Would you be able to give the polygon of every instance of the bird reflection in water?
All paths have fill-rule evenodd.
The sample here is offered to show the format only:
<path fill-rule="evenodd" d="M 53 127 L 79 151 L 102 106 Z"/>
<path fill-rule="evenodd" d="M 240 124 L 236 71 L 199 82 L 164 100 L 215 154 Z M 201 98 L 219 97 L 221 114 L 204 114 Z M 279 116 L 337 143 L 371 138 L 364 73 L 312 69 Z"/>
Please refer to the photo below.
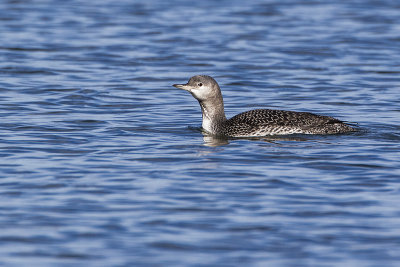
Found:
<path fill-rule="evenodd" d="M 211 135 L 206 132 L 202 131 L 204 143 L 205 146 L 214 147 L 226 145 L 230 143 L 230 141 L 237 140 L 238 140 L 261 141 L 273 144 L 279 144 L 280 141 L 290 141 L 303 142 L 308 141 L 311 139 L 301 136 L 295 136 L 291 135 L 283 136 L 271 136 L 257 137 L 235 138 L 227 137 L 215 136 Z"/>

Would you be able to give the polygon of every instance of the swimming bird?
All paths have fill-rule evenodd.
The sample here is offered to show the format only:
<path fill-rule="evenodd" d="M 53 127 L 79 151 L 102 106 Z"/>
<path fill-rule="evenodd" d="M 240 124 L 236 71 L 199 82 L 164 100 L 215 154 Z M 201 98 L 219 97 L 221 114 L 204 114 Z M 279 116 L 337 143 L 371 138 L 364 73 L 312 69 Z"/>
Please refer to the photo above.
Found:
<path fill-rule="evenodd" d="M 268 109 L 257 109 L 244 112 L 237 115 L 229 119 L 225 116 L 223 99 L 220 87 L 216 81 L 211 77 L 206 75 L 198 75 L 190 78 L 186 84 L 173 84 L 174 87 L 185 90 L 191 93 L 194 98 L 198 100 L 202 111 L 202 127 L 207 133 L 215 136 L 236 137 L 253 137 L 273 135 L 302 134 L 336 134 L 356 131 L 356 129 L 342 121 L 332 117 L 319 115 L 311 113 Z"/>

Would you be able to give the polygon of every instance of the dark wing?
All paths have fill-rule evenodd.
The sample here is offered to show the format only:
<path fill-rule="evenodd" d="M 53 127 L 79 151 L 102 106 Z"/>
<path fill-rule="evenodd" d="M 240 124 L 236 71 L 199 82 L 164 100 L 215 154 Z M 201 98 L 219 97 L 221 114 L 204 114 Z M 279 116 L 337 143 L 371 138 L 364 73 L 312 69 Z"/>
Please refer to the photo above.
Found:
<path fill-rule="evenodd" d="M 277 110 L 263 109 L 259 109 L 255 110 L 252 110 L 238 114 L 227 121 L 227 125 L 246 125 L 249 127 L 254 127 L 262 125 L 290 126 L 297 126 L 301 128 L 309 128 L 330 124 L 341 123 L 343 122 L 332 117 L 318 115 L 306 112 L 298 112 Z"/>

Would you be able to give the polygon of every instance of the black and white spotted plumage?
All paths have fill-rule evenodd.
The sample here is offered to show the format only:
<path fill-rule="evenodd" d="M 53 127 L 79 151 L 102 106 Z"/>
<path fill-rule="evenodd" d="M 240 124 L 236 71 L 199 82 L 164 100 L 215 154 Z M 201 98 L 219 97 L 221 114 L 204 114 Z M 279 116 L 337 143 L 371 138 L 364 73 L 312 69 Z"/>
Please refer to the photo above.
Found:
<path fill-rule="evenodd" d="M 327 116 L 323 116 L 305 112 L 297 112 L 280 110 L 262 109 L 258 109 L 241 113 L 224 122 L 221 131 L 222 135 L 239 137 L 240 136 L 259 136 L 283 134 L 293 134 L 297 133 L 306 134 L 334 134 L 354 131 L 354 129 L 343 122 L 332 117 Z"/>
<path fill-rule="evenodd" d="M 279 110 L 263 109 L 250 110 L 239 114 L 229 119 L 225 117 L 222 95 L 218 84 L 212 77 L 203 75 L 191 77 L 187 84 L 176 84 L 173 86 L 189 91 L 199 102 L 202 110 L 203 120 L 202 126 L 205 131 L 213 135 L 233 137 L 249 137 L 273 135 L 302 134 L 336 134 L 356 131 L 357 130 L 344 122 L 332 117 L 313 114 L 306 112 L 299 112 Z"/>

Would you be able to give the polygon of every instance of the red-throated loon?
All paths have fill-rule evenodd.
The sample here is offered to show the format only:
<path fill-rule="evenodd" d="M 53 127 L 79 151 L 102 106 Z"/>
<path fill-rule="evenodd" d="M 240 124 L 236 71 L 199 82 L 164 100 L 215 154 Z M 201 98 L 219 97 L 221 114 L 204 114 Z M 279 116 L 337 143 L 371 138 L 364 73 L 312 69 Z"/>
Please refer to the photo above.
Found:
<path fill-rule="evenodd" d="M 312 113 L 265 109 L 257 109 L 241 113 L 229 119 L 225 117 L 223 99 L 219 85 L 212 77 L 204 75 L 198 75 L 190 78 L 187 84 L 175 84 L 172 86 L 188 91 L 197 99 L 200 104 L 202 112 L 202 126 L 204 130 L 210 134 L 218 136 L 237 137 L 251 137 L 273 135 L 302 134 L 335 134 L 358 131 L 344 122 L 333 117 L 317 115 Z"/>

